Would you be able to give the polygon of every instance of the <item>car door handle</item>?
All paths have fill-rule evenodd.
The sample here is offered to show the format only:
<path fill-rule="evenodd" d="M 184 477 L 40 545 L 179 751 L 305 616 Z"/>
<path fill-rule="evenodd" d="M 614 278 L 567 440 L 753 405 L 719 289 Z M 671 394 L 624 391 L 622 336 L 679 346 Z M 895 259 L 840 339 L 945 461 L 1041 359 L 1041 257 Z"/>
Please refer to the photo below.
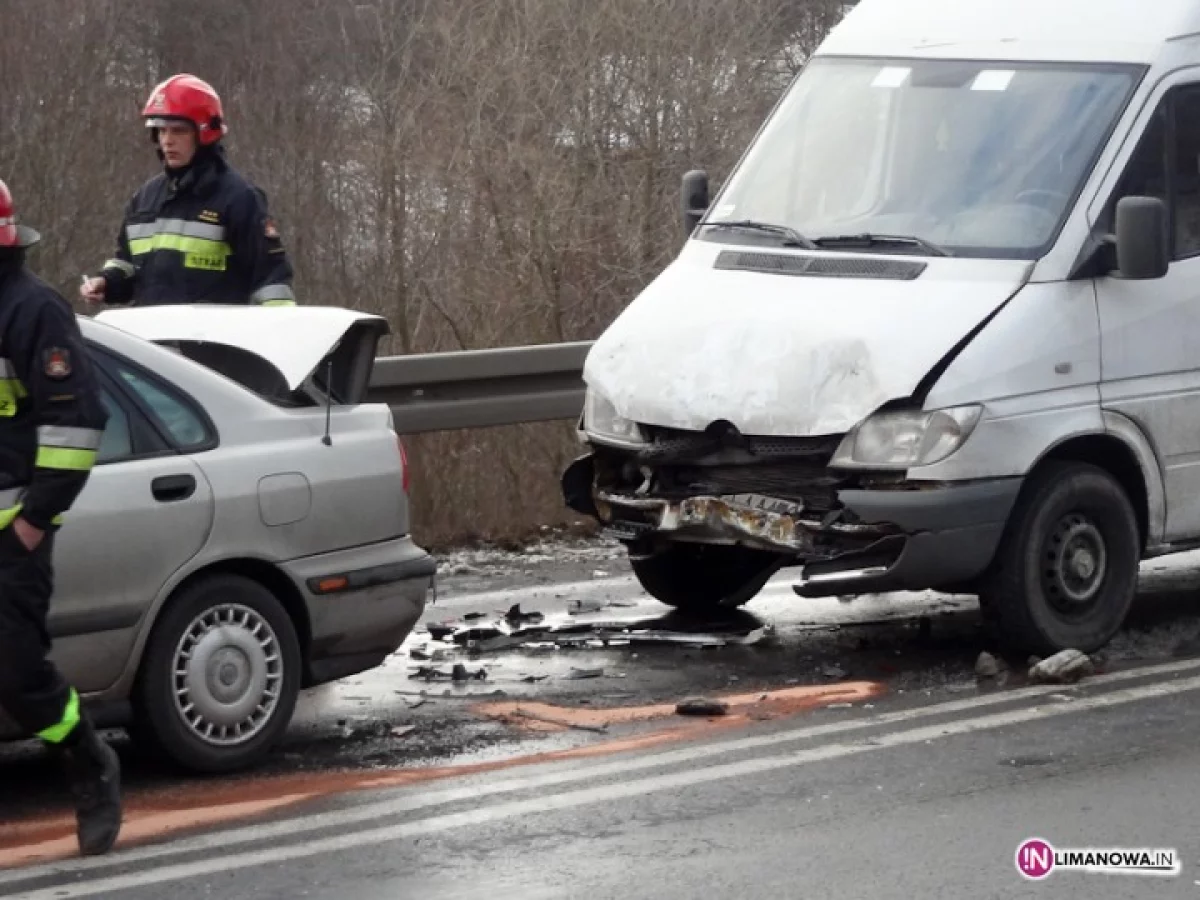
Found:
<path fill-rule="evenodd" d="M 192 495 L 196 486 L 196 481 L 193 475 L 187 473 L 157 477 L 152 482 L 152 492 L 157 501 L 168 502 L 186 499 Z"/>

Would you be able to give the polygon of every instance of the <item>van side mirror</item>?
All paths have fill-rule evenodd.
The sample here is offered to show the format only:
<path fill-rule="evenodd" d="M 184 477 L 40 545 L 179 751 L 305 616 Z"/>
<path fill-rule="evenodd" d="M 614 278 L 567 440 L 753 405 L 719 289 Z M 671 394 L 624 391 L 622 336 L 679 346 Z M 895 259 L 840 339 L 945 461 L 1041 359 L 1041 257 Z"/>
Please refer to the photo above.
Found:
<path fill-rule="evenodd" d="M 1160 198 L 1143 196 L 1127 196 L 1118 201 L 1115 218 L 1115 238 L 1117 275 L 1127 280 L 1144 280 L 1163 278 L 1167 273 L 1170 262 L 1168 211 L 1166 205 Z"/>
<path fill-rule="evenodd" d="M 692 170 L 683 175 L 681 201 L 683 225 L 686 235 L 690 236 L 707 211 L 710 204 L 709 181 L 706 171 L 702 170 Z"/>

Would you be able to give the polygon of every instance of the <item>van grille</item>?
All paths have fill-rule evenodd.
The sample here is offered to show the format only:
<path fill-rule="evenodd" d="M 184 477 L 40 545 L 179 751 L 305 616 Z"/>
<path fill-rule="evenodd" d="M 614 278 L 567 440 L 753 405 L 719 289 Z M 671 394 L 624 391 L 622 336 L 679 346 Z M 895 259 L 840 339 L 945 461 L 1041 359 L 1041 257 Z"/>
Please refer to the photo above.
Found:
<path fill-rule="evenodd" d="M 650 444 L 638 452 L 638 461 L 667 463 L 673 461 L 685 461 L 719 451 L 723 447 L 721 439 L 701 432 L 688 431 L 657 426 L 645 427 Z M 840 443 L 842 434 L 802 438 L 744 435 L 737 443 L 753 456 L 765 460 L 771 459 L 804 457 L 823 466 L 828 462 Z"/>
<path fill-rule="evenodd" d="M 845 479 L 809 462 L 781 462 L 760 465 L 700 466 L 668 466 L 658 469 L 659 482 L 654 494 L 673 499 L 699 494 L 718 495 L 752 493 L 804 504 L 805 512 L 822 514 L 838 508 L 837 489 L 845 484 Z"/>
<path fill-rule="evenodd" d="M 719 254 L 714 265 L 716 269 L 751 271 L 763 273 L 797 276 L 844 278 L 866 278 L 888 280 L 914 280 L 924 272 L 927 266 L 926 262 L 881 258 L 809 256 L 726 250 Z"/>

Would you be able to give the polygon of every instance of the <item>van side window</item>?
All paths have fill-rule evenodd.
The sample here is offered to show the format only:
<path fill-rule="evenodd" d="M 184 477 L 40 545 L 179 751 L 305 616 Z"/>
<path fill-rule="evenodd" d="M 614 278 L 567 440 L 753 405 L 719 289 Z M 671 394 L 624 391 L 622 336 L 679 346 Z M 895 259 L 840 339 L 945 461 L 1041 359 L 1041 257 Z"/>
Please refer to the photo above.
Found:
<path fill-rule="evenodd" d="M 1125 196 L 1144 196 L 1157 197 L 1170 205 L 1167 187 L 1167 159 L 1166 146 L 1168 96 L 1155 112 L 1136 150 L 1130 159 L 1102 218 L 1101 226 L 1104 231 L 1110 233 L 1115 230 L 1115 212 L 1118 201 Z"/>
<path fill-rule="evenodd" d="M 1175 258 L 1180 259 L 1200 255 L 1200 86 L 1192 85 L 1175 91 L 1172 191 L 1174 195 L 1173 213 Z"/>

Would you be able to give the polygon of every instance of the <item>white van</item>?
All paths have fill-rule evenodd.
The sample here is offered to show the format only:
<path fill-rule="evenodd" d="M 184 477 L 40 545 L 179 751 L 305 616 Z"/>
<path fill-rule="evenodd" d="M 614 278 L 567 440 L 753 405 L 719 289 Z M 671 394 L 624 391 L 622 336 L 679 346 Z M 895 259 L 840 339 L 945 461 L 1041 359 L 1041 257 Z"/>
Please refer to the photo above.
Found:
<path fill-rule="evenodd" d="M 1134 597 L 1140 559 L 1200 546 L 1200 0 L 862 0 L 833 31 L 790 87 L 711 204 L 703 171 L 683 177 L 687 241 L 680 254 L 601 335 L 584 364 L 588 393 L 580 432 L 589 449 L 562 477 L 565 499 L 628 543 L 634 572 L 648 592 L 667 604 L 696 612 L 747 602 L 781 566 L 801 566 L 795 591 L 805 597 L 933 588 L 974 593 L 1009 645 L 1033 652 L 1096 649 L 1119 629 Z"/>

